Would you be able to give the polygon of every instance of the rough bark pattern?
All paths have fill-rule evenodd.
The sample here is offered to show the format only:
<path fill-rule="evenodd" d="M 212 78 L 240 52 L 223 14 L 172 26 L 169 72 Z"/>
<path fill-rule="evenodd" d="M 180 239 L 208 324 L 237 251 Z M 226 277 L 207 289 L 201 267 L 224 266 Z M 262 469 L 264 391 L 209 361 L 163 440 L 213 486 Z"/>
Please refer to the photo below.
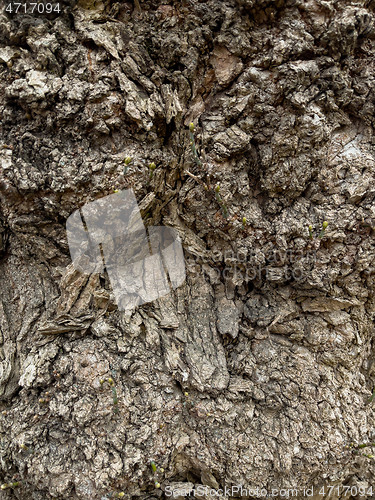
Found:
<path fill-rule="evenodd" d="M 374 88 L 375 66 L 374 1 L 326 0 L 185 0 L 141 0 L 141 14 L 126 2 L 82 0 L 63 1 L 60 15 L 0 14 L 1 201 L 0 224 L 1 441 L 0 460 L 2 482 L 10 482 L 15 473 L 24 482 L 17 488 L 0 492 L 0 498 L 67 499 L 104 499 L 124 490 L 126 499 L 164 498 L 166 486 L 210 485 L 300 489 L 325 484 L 372 484 L 373 462 L 345 446 L 375 439 L 374 410 L 368 400 L 374 387 L 375 359 L 373 355 L 375 183 Z M 171 295 L 139 307 L 130 318 L 117 310 L 106 273 L 88 275 L 72 269 L 64 224 L 74 209 L 113 192 L 113 188 L 133 187 L 147 225 L 174 226 L 182 237 L 187 264 L 188 280 Z M 188 125 L 194 121 L 197 146 L 204 161 L 199 169 L 190 151 Z M 111 376 L 115 382 L 120 412 L 113 414 L 113 393 L 106 381 Z M 213 189 L 217 182 L 229 216 L 224 218 Z M 150 467 L 150 458 L 157 464 L 158 489 Z M 124 177 L 123 159 L 134 158 Z M 149 162 L 157 166 L 149 183 Z M 319 239 L 324 220 L 330 223 Z"/>

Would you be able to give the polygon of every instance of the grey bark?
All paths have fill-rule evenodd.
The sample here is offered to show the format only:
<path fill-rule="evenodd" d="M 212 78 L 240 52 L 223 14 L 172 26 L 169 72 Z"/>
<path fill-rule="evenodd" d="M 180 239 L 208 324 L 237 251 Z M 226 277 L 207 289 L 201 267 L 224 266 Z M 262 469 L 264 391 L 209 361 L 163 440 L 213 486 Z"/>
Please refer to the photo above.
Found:
<path fill-rule="evenodd" d="M 1 141 L 0 202 L 0 397 L 0 474 L 2 483 L 20 482 L 19 486 L 0 491 L 0 498 L 67 499 L 106 499 L 124 492 L 126 500 L 167 498 L 168 485 L 181 493 L 200 484 L 215 489 L 236 486 L 274 490 L 296 488 L 303 499 L 303 488 L 314 488 L 314 498 L 328 498 L 328 484 L 342 487 L 330 496 L 346 498 L 342 485 L 364 487 L 366 499 L 375 473 L 370 448 L 356 449 L 357 445 L 375 441 L 374 411 L 371 396 L 374 386 L 375 161 L 374 110 L 375 1 L 361 0 L 231 0 L 141 1 L 141 13 L 132 3 L 103 0 L 61 1 L 61 13 L 30 15 L 2 12 L 0 22 Z M 85 204 L 124 188 L 134 189 L 146 225 L 167 225 L 179 231 L 185 251 L 187 279 L 174 293 L 137 308 L 130 317 L 118 310 L 106 273 L 86 274 L 73 269 L 64 225 L 69 215 Z M 189 122 L 195 123 L 195 138 L 203 166 L 196 165 L 189 144 Z M 229 217 L 224 217 L 213 188 L 218 184 Z M 107 378 L 113 378 L 118 399 L 118 413 L 114 413 L 113 392 Z M 123 160 L 129 155 L 133 159 L 124 177 Z M 151 181 L 148 166 L 153 161 L 157 166 Z"/>

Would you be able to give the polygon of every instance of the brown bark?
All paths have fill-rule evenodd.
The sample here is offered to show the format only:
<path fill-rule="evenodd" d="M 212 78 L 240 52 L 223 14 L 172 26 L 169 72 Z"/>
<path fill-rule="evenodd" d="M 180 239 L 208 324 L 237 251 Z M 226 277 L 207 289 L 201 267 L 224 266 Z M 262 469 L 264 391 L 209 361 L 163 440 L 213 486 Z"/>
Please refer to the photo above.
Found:
<path fill-rule="evenodd" d="M 329 497 L 327 486 L 339 486 L 329 495 L 348 499 L 342 485 L 359 485 L 368 499 L 374 470 L 370 448 L 356 449 L 357 445 L 375 441 L 373 401 L 369 401 L 374 387 L 373 321 L 374 311 L 375 228 L 374 70 L 375 38 L 373 1 L 312 0 L 142 1 L 139 14 L 132 3 L 88 0 L 63 1 L 60 14 L 2 13 L 0 23 L 1 140 L 0 201 L 0 396 L 0 470 L 2 483 L 20 482 L 0 492 L 0 498 L 114 499 L 122 491 L 127 499 L 168 498 L 169 487 L 183 492 L 198 485 L 230 490 L 234 485 L 271 492 L 295 488 L 302 499 L 304 488 L 313 488 L 314 498 Z M 163 225 L 177 229 L 185 250 L 187 281 L 169 295 L 136 308 L 131 317 L 118 310 L 107 273 L 82 274 L 71 264 L 65 224 L 70 214 L 86 204 L 126 187 L 134 189 L 146 226 Z M 189 145 L 189 125 L 192 121 L 201 168 L 195 161 Z M 118 398 L 118 413 L 114 413 L 114 387 Z M 133 158 L 124 176 L 124 158 Z M 157 165 L 151 177 L 149 163 Z"/>

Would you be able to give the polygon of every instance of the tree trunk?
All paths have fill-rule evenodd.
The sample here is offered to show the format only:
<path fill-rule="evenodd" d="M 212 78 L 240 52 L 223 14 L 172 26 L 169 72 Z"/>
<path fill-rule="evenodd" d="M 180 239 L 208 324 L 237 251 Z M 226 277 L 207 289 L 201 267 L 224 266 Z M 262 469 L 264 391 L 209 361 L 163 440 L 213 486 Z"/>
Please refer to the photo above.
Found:
<path fill-rule="evenodd" d="M 375 441 L 373 400 L 375 365 L 372 342 L 374 333 L 375 213 L 374 58 L 375 54 L 374 1 L 364 0 L 145 0 L 133 3 L 95 0 L 65 0 L 51 4 L 40 0 L 32 13 L 32 4 L 4 3 L 0 23 L 1 138 L 0 207 L 0 356 L 1 499 L 133 499 L 184 498 L 189 493 L 205 500 L 221 496 L 328 498 L 372 497 L 373 447 L 358 447 Z M 66 227 L 67 218 L 100 199 L 120 199 L 122 192 L 134 192 L 145 227 L 170 226 L 179 236 L 184 252 L 186 279 L 169 293 L 129 309 L 121 307 L 107 266 L 93 273 L 72 261 Z"/>

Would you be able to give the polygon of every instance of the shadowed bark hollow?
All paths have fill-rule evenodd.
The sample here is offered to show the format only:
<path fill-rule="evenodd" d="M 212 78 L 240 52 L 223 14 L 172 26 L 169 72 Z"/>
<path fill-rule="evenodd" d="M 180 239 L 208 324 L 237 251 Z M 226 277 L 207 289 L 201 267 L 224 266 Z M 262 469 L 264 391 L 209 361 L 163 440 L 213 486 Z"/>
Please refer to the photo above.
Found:
<path fill-rule="evenodd" d="M 374 103 L 375 53 L 374 0 L 144 0 L 136 3 L 107 0 L 61 0 L 50 14 L 43 0 L 35 13 L 3 0 L 0 18 L 0 435 L 0 499 L 71 500 L 107 499 L 150 500 L 186 497 L 187 491 L 200 486 L 203 500 L 212 500 L 220 488 L 226 500 L 240 496 L 239 485 L 255 498 L 294 496 L 321 499 L 373 498 L 373 447 L 357 447 L 375 441 L 374 409 L 371 397 L 374 387 L 375 164 Z M 145 226 L 168 226 L 178 232 L 184 249 L 187 280 L 170 294 L 140 306 L 128 314 L 118 309 L 107 271 L 87 273 L 72 266 L 65 223 L 72 213 L 89 203 L 126 188 L 134 191 Z M 193 123 L 197 157 L 190 150 L 189 123 Z"/>

